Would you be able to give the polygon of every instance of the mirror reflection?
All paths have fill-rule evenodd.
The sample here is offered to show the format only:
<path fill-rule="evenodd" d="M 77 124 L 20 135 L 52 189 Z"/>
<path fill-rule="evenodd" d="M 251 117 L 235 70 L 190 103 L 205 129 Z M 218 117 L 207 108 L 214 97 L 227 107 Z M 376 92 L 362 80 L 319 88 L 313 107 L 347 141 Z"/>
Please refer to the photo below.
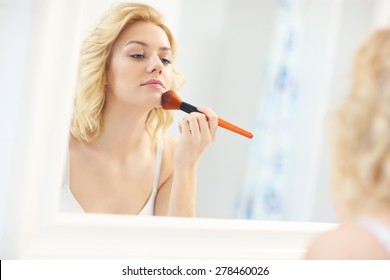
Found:
<path fill-rule="evenodd" d="M 173 34 L 155 24 L 141 23 L 121 27 L 101 24 L 94 36 L 101 36 L 109 48 L 100 46 L 90 34 L 115 1 L 85 1 L 85 12 L 82 21 L 83 39 L 90 38 L 81 53 L 81 68 L 78 93 L 83 92 L 83 96 L 77 95 L 70 140 L 70 155 L 68 192 L 62 197 L 71 200 L 77 211 L 137 214 L 153 212 L 158 215 L 195 216 L 199 217 L 218 218 L 331 222 L 336 220 L 328 191 L 328 182 L 325 122 L 327 114 L 347 91 L 353 53 L 364 37 L 382 21 L 381 1 L 358 0 L 332 1 L 219 0 L 215 1 L 167 1 L 137 1 L 151 6 L 163 15 L 163 22 Z M 170 118 L 168 113 L 148 113 L 160 105 L 161 94 L 169 89 L 177 91 L 181 99 L 198 106 L 201 113 L 188 115 L 180 111 L 174 111 L 174 120 L 167 133 L 178 140 L 161 140 L 161 134 Z M 217 127 L 215 114 L 254 133 L 254 139 L 249 139 Z M 116 186 L 116 192 L 103 188 L 107 184 Z M 186 134 L 199 136 L 197 141 L 182 136 Z M 91 112 L 90 108 L 95 108 L 94 115 L 87 117 L 85 111 Z M 182 86 L 180 73 L 184 75 L 186 81 Z M 151 124 L 141 131 L 141 123 Z M 139 99 L 134 84 L 139 87 Z M 132 71 L 139 66 L 139 72 Z"/>

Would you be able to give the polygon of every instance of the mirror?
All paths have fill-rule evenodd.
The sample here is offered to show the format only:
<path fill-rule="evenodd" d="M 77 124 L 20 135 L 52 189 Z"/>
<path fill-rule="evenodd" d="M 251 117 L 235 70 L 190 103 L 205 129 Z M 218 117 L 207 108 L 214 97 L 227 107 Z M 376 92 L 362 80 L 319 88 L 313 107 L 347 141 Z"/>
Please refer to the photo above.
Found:
<path fill-rule="evenodd" d="M 223 118 L 254 132 L 255 138 L 250 140 L 221 129 L 215 142 L 204 155 L 199 166 L 197 209 L 199 218 L 215 218 L 324 222 L 336 222 L 328 191 L 328 182 L 325 121 L 327 114 L 348 88 L 349 76 L 353 53 L 360 42 L 384 16 L 379 13 L 383 1 L 360 0 L 356 1 L 320 1 L 302 0 L 298 1 L 250 0 L 244 2 L 236 0 L 197 1 L 166 0 L 162 1 L 140 1 L 153 6 L 163 14 L 179 45 L 179 52 L 176 66 L 186 76 L 187 81 L 180 94 L 183 100 L 198 105 L 209 105 Z M 109 0 L 95 1 L 85 0 L 80 17 L 81 39 L 87 34 L 114 1 Z M 170 134 L 178 136 L 177 124 L 170 128 Z M 176 123 L 183 117 L 184 113 L 175 111 Z"/>
<path fill-rule="evenodd" d="M 214 218 L 332 222 L 337 220 L 328 194 L 328 182 L 325 121 L 327 114 L 348 88 L 349 74 L 354 51 L 364 37 L 387 16 L 383 11 L 384 1 L 320 1 L 302 0 L 298 1 L 248 0 L 244 4 L 238 0 L 197 1 L 193 0 L 185 1 L 166 0 L 162 1 L 139 1 L 152 5 L 164 15 L 167 24 L 172 30 L 180 47 L 176 66 L 186 76 L 187 81 L 180 94 L 183 100 L 198 105 L 209 105 L 222 117 L 255 133 L 254 139 L 250 140 L 220 129 L 217 139 L 204 155 L 199 167 L 197 208 L 199 217 Z M 84 12 L 81 21 L 82 33 L 86 34 L 114 1 L 85 1 Z M 175 123 L 170 130 L 171 135 L 179 135 Z M 183 112 L 175 112 L 176 123 L 182 118 Z"/>

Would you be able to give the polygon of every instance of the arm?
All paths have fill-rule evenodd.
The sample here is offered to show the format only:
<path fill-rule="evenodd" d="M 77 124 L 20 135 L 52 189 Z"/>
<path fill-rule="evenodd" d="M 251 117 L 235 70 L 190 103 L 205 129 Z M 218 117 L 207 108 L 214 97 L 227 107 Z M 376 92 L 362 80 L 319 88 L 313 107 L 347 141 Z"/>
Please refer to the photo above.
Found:
<path fill-rule="evenodd" d="M 197 113 L 192 113 L 188 115 L 181 121 L 179 125 L 181 136 L 179 140 L 175 145 L 173 156 L 173 171 L 169 178 L 164 182 L 159 191 L 156 202 L 156 208 L 155 215 L 161 215 L 191 217 L 195 216 L 196 212 L 196 195 L 197 167 L 201 155 L 208 146 L 214 141 L 216 133 L 218 120 L 216 115 L 211 109 L 205 108 L 198 109 L 205 114 Z"/>
<path fill-rule="evenodd" d="M 174 216 L 191 217 L 195 216 L 196 202 L 196 168 L 174 168 L 166 181 L 161 186 L 157 195 L 155 209 L 155 215 L 168 216 Z"/>

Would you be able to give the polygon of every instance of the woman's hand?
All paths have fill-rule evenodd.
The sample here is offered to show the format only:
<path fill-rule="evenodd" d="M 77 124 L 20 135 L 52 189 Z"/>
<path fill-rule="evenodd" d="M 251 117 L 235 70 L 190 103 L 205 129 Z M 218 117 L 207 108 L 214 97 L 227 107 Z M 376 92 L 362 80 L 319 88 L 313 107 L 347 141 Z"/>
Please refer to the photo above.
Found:
<path fill-rule="evenodd" d="M 218 125 L 218 118 L 211 108 L 205 107 L 199 107 L 198 110 L 202 113 L 194 112 L 189 114 L 179 123 L 179 127 L 181 134 L 181 136 L 177 145 L 175 155 L 175 163 L 183 166 L 189 166 L 191 167 L 196 165 L 201 155 L 205 150 L 215 139 Z"/>

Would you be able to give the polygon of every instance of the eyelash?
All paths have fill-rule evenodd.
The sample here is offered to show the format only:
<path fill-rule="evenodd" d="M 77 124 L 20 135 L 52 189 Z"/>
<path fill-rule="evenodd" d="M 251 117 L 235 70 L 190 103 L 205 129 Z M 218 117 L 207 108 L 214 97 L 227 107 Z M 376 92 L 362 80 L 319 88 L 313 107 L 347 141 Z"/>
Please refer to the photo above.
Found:
<path fill-rule="evenodd" d="M 132 55 L 129 56 L 136 59 L 141 59 L 145 58 L 145 56 L 141 54 L 134 54 Z"/>
<path fill-rule="evenodd" d="M 146 57 L 142 54 L 132 54 L 134 55 L 130 55 L 130 57 L 140 60 L 140 59 L 144 59 Z M 160 58 L 160 59 L 164 66 L 165 65 L 171 64 L 171 61 L 165 58 Z"/>
<path fill-rule="evenodd" d="M 164 65 L 172 64 L 171 63 L 171 61 L 165 58 L 162 58 L 160 59 Z"/>

